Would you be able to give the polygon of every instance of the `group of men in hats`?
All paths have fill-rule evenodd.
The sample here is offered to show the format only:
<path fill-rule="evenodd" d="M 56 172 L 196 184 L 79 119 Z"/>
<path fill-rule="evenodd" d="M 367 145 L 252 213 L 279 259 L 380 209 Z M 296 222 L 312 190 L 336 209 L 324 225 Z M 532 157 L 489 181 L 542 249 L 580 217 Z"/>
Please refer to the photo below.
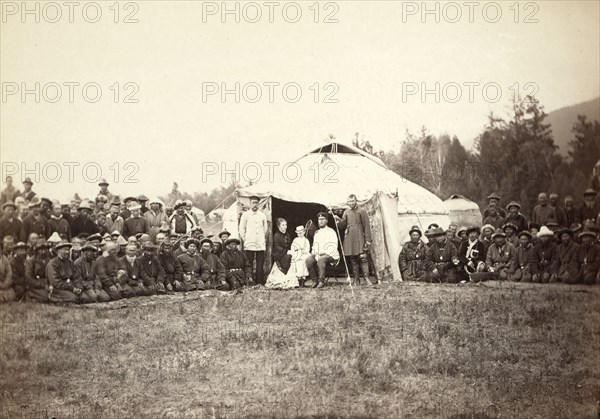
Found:
<path fill-rule="evenodd" d="M 398 262 L 403 280 L 456 283 L 471 281 L 475 282 L 493 279 L 526 282 L 548 283 L 553 282 L 592 284 L 600 284 L 600 208 L 595 190 L 589 189 L 584 192 L 584 204 L 578 211 L 574 210 L 570 197 L 565 201 L 571 205 L 562 208 L 557 205 L 558 195 L 550 193 L 550 201 L 544 192 L 539 197 L 530 222 L 520 211 L 522 205 L 512 200 L 505 209 L 499 207 L 500 197 L 494 193 L 488 197 L 490 204 L 483 214 L 483 227 L 474 226 L 457 228 L 453 224 L 446 231 L 436 224 L 431 224 L 425 232 L 427 243 L 422 240 L 423 233 L 418 226 L 413 226 L 409 233 L 411 239 L 403 245 Z"/>

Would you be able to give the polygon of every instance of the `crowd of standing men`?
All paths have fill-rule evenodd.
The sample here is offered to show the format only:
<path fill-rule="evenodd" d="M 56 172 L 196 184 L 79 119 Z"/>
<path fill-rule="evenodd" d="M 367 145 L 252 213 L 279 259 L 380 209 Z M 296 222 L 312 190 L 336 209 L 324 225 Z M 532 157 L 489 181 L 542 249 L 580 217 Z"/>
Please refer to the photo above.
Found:
<path fill-rule="evenodd" d="M 494 279 L 537 283 L 560 282 L 572 284 L 600 284 L 600 207 L 597 190 L 589 189 L 583 193 L 584 203 L 579 209 L 574 206 L 572 197 L 565 197 L 563 208 L 559 203 L 557 194 L 539 193 L 537 204 L 528 218 L 520 212 L 522 206 L 513 200 L 503 209 L 500 204 L 500 196 L 494 193 L 488 196 L 489 206 L 484 210 L 481 228 L 477 226 L 464 226 L 459 228 L 451 224 L 446 231 L 436 224 L 431 224 L 424 233 L 427 243 L 421 240 L 423 233 L 416 225 L 410 231 L 410 240 L 404 244 L 398 261 L 403 280 L 456 283 L 470 281 L 475 282 Z"/>

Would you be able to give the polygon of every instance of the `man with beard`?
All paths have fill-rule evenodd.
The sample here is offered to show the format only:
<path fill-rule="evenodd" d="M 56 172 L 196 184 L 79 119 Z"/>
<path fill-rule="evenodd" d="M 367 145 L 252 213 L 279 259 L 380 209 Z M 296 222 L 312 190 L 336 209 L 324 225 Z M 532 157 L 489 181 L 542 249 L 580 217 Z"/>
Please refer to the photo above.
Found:
<path fill-rule="evenodd" d="M 591 189 L 587 189 L 584 193 L 584 204 L 580 210 L 580 217 L 582 224 L 589 220 L 593 222 L 597 219 L 600 212 L 600 207 L 596 200 L 597 195 L 597 191 Z"/>
<path fill-rule="evenodd" d="M 46 276 L 46 267 L 51 258 L 49 253 L 50 245 L 46 243 L 38 243 L 35 248 L 35 254 L 26 260 L 25 265 L 25 274 L 27 286 L 26 297 L 26 301 L 30 302 L 45 303 L 49 302 L 49 293 L 51 292 L 51 288 Z"/>
<path fill-rule="evenodd" d="M 581 275 L 582 281 L 587 285 L 591 285 L 595 284 L 600 270 L 600 246 L 595 243 L 597 234 L 589 229 L 586 229 L 579 234 L 579 238 L 581 239 L 580 261 L 582 274 Z"/>
<path fill-rule="evenodd" d="M 185 291 L 202 290 L 206 289 L 205 284 L 208 280 L 208 275 L 209 267 L 204 261 L 198 253 L 199 243 L 196 239 L 190 238 L 185 242 L 186 253 L 180 255 L 176 258 L 174 279 L 175 279 L 176 288 L 180 288 Z"/>
<path fill-rule="evenodd" d="M 556 216 L 556 220 L 560 227 L 568 227 L 569 225 L 567 221 L 567 217 L 565 212 L 558 204 L 559 195 L 555 193 L 551 193 L 549 196 L 549 206 L 555 210 Z"/>
<path fill-rule="evenodd" d="M 162 202 L 157 199 L 154 199 L 149 202 L 150 209 L 143 215 L 148 221 L 149 226 L 149 230 L 148 234 L 150 235 L 152 241 L 154 242 L 161 226 L 168 221 L 168 219 L 162 208 L 163 206 Z"/>
<path fill-rule="evenodd" d="M 548 225 L 549 222 L 558 222 L 556 213 L 555 209 L 548 204 L 548 198 L 546 193 L 540 193 L 538 196 L 538 205 L 535 206 L 532 213 L 531 221 L 540 225 Z"/>
<path fill-rule="evenodd" d="M 158 260 L 164 273 L 163 284 L 167 291 L 172 291 L 176 288 L 174 284 L 175 266 L 176 261 L 171 251 L 173 246 L 169 240 L 165 240 L 159 245 L 158 250 Z M 176 290 L 181 292 L 182 288 Z"/>
<path fill-rule="evenodd" d="M 16 240 L 20 240 L 24 242 L 25 238 L 21 221 L 16 217 L 15 212 L 17 208 L 13 202 L 7 202 L 2 205 L 3 216 L 0 219 L 0 241 L 6 236 L 12 236 Z"/>
<path fill-rule="evenodd" d="M 127 285 L 132 289 L 136 296 L 148 296 L 152 294 L 152 290 L 148 289 L 144 284 L 140 272 L 140 268 L 137 254 L 138 250 L 137 245 L 130 243 L 125 246 L 125 256 L 121 257 L 120 260 L 122 266 L 126 273 Z"/>
<path fill-rule="evenodd" d="M 77 216 L 73 220 L 71 226 L 71 232 L 74 237 L 82 233 L 90 235 L 98 232 L 97 226 L 93 220 L 89 217 L 92 213 L 92 209 L 88 201 L 83 201 L 79 206 L 77 210 Z"/>
<path fill-rule="evenodd" d="M 65 304 L 72 303 L 79 303 L 79 297 L 83 291 L 81 278 L 78 270 L 75 266 L 73 261 L 69 258 L 70 249 L 72 245 L 66 241 L 55 245 L 56 256 L 50 260 L 46 267 L 46 276 L 52 288 L 52 292 L 49 298 L 51 303 Z"/>
<path fill-rule="evenodd" d="M 478 239 L 480 232 L 479 226 L 472 226 L 467 229 L 467 240 L 463 241 L 458 251 L 458 257 L 461 262 L 463 270 L 459 275 L 460 278 L 466 279 L 466 278 L 470 279 L 470 274 L 483 272 L 485 269 L 485 245 Z"/>
<path fill-rule="evenodd" d="M 143 217 L 141 213 L 142 208 L 140 204 L 135 203 L 129 206 L 130 214 L 131 214 L 129 218 L 125 220 L 123 231 L 123 236 L 127 239 L 140 233 L 147 234 L 150 229 L 149 224 L 147 218 Z"/>
<path fill-rule="evenodd" d="M 201 250 L 200 255 L 209 268 L 208 273 L 208 279 L 206 285 L 207 289 L 216 289 L 220 291 L 228 291 L 230 288 L 226 280 L 226 272 L 225 268 L 220 260 L 216 255 L 212 253 L 212 248 L 213 244 L 211 239 L 205 238 L 200 241 Z"/>
<path fill-rule="evenodd" d="M 112 301 L 135 296 L 135 293 L 127 283 L 127 275 L 117 255 L 120 249 L 119 245 L 112 242 L 104 244 L 104 253 L 96 261 L 95 266 L 95 274 L 100 281 L 104 290 L 110 297 Z"/>
<path fill-rule="evenodd" d="M 24 218 L 23 223 L 23 230 L 26 237 L 31 233 L 35 233 L 46 238 L 50 236 L 49 228 L 47 219 L 41 214 L 41 201 L 36 198 L 28 205 L 30 211 L 28 215 Z"/>
<path fill-rule="evenodd" d="M 560 230 L 559 235 L 561 242 L 558 246 L 556 252 L 556 256 L 553 262 L 552 269 L 552 273 L 550 278 L 550 282 L 561 282 L 571 284 L 577 284 L 580 280 L 581 269 L 579 261 L 580 257 L 580 246 L 572 240 L 574 234 L 570 229 L 567 228 Z"/>
<path fill-rule="evenodd" d="M 566 196 L 564 200 L 564 209 L 567 221 L 567 225 L 571 225 L 577 223 L 581 223 L 580 213 L 579 210 L 575 208 L 574 203 L 572 196 Z"/>
<path fill-rule="evenodd" d="M 521 205 L 515 201 L 511 201 L 507 206 L 508 215 L 505 218 L 505 224 L 511 223 L 517 227 L 515 233 L 518 233 L 522 231 L 527 230 L 528 226 L 527 221 L 524 215 L 520 213 Z"/>
<path fill-rule="evenodd" d="M 82 287 L 83 291 L 80 296 L 81 303 L 84 304 L 99 302 L 106 302 L 110 301 L 110 296 L 102 288 L 102 284 L 98 277 L 96 277 L 94 265 L 98 251 L 97 247 L 87 242 L 85 245 L 81 247 L 81 256 L 75 260 L 74 264 L 78 271 L 82 281 Z"/>
<path fill-rule="evenodd" d="M 403 281 L 426 281 L 426 275 L 424 265 L 427 248 L 421 239 L 422 235 L 421 230 L 416 226 L 412 226 L 409 232 L 410 240 L 405 242 L 399 256 L 399 267 Z"/>
<path fill-rule="evenodd" d="M 174 207 L 175 213 L 170 217 L 169 222 L 171 232 L 183 235 L 189 233 L 195 228 L 196 224 L 192 216 L 186 213 L 185 208 L 185 202 L 181 201 L 177 201 Z"/>
<path fill-rule="evenodd" d="M 57 203 L 52 206 L 52 213 L 48 221 L 50 234 L 55 232 L 63 239 L 70 241 L 72 237 L 70 227 L 68 222 L 63 218 L 62 213 L 62 209 L 61 205 Z"/>
<path fill-rule="evenodd" d="M 446 233 L 443 229 L 438 227 L 432 232 L 431 236 L 434 241 L 427 251 L 425 267 L 427 274 L 427 282 L 435 282 L 458 283 L 457 267 L 460 262 L 458 258 L 458 252 L 454 244 L 448 241 Z"/>
<path fill-rule="evenodd" d="M 511 223 L 507 223 L 502 226 L 503 231 L 505 232 L 506 236 L 505 240 L 509 243 L 510 243 L 516 248 L 518 247 L 520 243 L 517 234 L 517 228 L 518 228 L 515 224 Z"/>
<path fill-rule="evenodd" d="M 518 234 L 518 238 L 520 242 L 516 250 L 516 253 L 511 267 L 509 271 L 509 280 L 516 282 L 532 282 L 533 276 L 536 272 L 536 267 L 535 250 L 531 242 L 532 235 L 526 229 Z"/>
<path fill-rule="evenodd" d="M 166 289 L 164 285 L 165 278 L 165 274 L 161 264 L 156 255 L 157 246 L 151 242 L 143 244 L 143 254 L 138 259 L 140 275 L 142 279 L 144 287 L 149 290 L 151 295 L 162 294 L 166 294 Z"/>
<path fill-rule="evenodd" d="M 493 243 L 488 249 L 486 257 L 486 267 L 488 272 L 492 273 L 495 279 L 505 280 L 508 279 L 510 267 L 512 266 L 516 251 L 515 247 L 510 243 L 506 241 L 506 235 L 502 229 L 498 228 L 492 237 L 493 239 Z"/>
<path fill-rule="evenodd" d="M 20 300 L 26 294 L 27 286 L 25 272 L 25 264 L 27 256 L 27 245 L 23 242 L 18 242 L 13 248 L 13 253 L 10 259 L 11 266 L 13 277 L 13 288 L 17 300 Z"/>
<path fill-rule="evenodd" d="M 370 223 L 366 211 L 362 208 L 358 208 L 356 195 L 350 194 L 347 201 L 349 207 L 344 212 L 341 218 L 337 216 L 334 217 L 340 231 L 344 230 L 343 249 L 345 257 L 351 262 L 354 283 L 360 284 L 360 278 L 359 265 L 362 272 L 364 283 L 369 286 L 373 285 L 369 278 L 369 268 L 367 254 L 372 243 Z"/>
<path fill-rule="evenodd" d="M 52 210 L 53 202 L 48 198 L 42 197 L 41 199 L 40 212 L 48 221 L 50 218 L 52 213 L 51 208 Z"/>

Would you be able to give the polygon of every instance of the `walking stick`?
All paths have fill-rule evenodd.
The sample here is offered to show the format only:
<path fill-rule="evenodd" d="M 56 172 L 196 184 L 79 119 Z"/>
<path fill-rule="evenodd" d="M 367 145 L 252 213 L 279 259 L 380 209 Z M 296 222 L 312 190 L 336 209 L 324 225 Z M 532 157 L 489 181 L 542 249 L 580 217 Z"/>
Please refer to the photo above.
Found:
<path fill-rule="evenodd" d="M 352 283 L 349 273 L 349 270 L 347 264 L 343 247 L 343 242 L 341 248 L 342 252 L 342 256 L 344 261 L 344 265 L 346 270 L 348 283 L 352 292 L 353 295 L 354 293 Z M 334 221 L 338 237 L 340 237 L 340 233 L 338 227 L 337 222 L 335 219 L 335 215 L 334 217 Z M 331 207 L 327 208 L 331 214 L 334 215 Z"/>

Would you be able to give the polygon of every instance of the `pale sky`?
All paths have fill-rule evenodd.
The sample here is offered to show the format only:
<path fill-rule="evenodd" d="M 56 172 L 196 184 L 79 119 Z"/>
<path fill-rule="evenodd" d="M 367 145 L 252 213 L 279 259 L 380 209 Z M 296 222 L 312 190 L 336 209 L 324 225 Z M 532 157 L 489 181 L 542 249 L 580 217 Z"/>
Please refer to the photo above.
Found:
<path fill-rule="evenodd" d="M 46 196 L 66 199 L 76 191 L 91 198 L 97 191 L 96 182 L 86 182 L 80 167 L 95 161 L 115 194 L 166 195 L 175 180 L 183 191 L 207 191 L 220 184 L 221 175 L 208 176 L 203 183 L 202 168 L 239 163 L 291 162 L 331 133 L 341 140 L 351 141 L 357 131 L 379 149 L 397 149 L 407 129 L 416 131 L 424 124 L 431 133 L 456 135 L 468 148 L 485 123 L 490 110 L 502 116 L 509 110 L 513 86 L 518 83 L 520 92 L 533 91 L 548 111 L 599 97 L 599 73 L 599 3 L 570 1 L 522 2 L 517 17 L 512 2 L 498 2 L 502 15 L 495 24 L 485 19 L 494 20 L 496 12 L 490 2 L 478 2 L 470 23 L 468 6 L 461 7 L 462 16 L 455 24 L 456 9 L 439 2 L 440 22 L 432 15 L 421 16 L 422 2 L 358 1 L 320 3 L 318 18 L 312 2 L 298 2 L 302 15 L 296 24 L 283 19 L 294 20 L 295 5 L 282 1 L 274 8 L 273 23 L 269 22 L 269 6 L 265 2 L 239 3 L 240 23 L 236 23 L 234 15 L 221 16 L 222 2 L 178 1 L 142 1 L 122 3 L 116 24 L 113 1 L 99 1 L 102 13 L 97 23 L 85 22 L 82 8 L 90 2 L 81 2 L 69 23 L 69 8 L 58 1 L 62 17 L 52 24 L 57 11 L 39 2 L 40 23 L 35 23 L 35 14 L 22 16 L 22 2 L 3 2 L 0 36 L 2 96 L 0 117 L 2 176 L 17 165 L 16 182 L 20 188 L 22 162 L 32 169 L 40 163 L 35 190 Z M 222 100 L 219 93 L 203 99 L 203 86 L 225 86 L 233 91 L 240 82 L 240 104 L 231 93 Z M 403 97 L 403 90 L 423 86 L 434 91 L 436 82 L 440 83 L 440 102 L 430 93 L 423 102 L 420 93 Z M 88 103 L 81 92 L 85 83 L 98 83 L 103 93 L 97 103 Z M 283 84 L 299 85 L 303 92 L 296 103 L 287 102 L 282 92 Z M 496 104 L 485 99 L 482 86 L 488 83 L 488 97 L 497 95 L 493 86 L 501 86 L 500 99 Z M 20 96 L 22 86 L 35 91 L 35 83 L 40 82 L 40 104 L 33 95 Z M 125 182 L 124 176 L 132 171 L 128 163 L 136 163 L 138 184 Z M 133 88 L 124 89 L 128 81 L 140 88 L 133 96 L 138 103 L 122 103 Z M 71 184 L 66 164 L 79 161 Z M 58 165 L 64 169 L 57 183 L 48 182 L 57 176 L 53 168 Z M 73 103 L 69 103 L 69 82 L 75 82 Z M 248 22 L 256 15 L 257 4 L 263 14 L 257 23 Z M 63 94 L 55 104 L 50 102 L 56 96 L 55 82 Z M 119 83 L 119 103 L 114 102 L 114 84 Z M 461 87 L 462 98 L 453 104 L 457 85 Z M 332 92 L 338 103 L 325 103 L 325 97 Z M 84 15 L 92 21 L 96 12 L 91 6 Z M 122 23 L 131 12 L 138 23 Z M 255 104 L 256 85 L 261 86 L 262 96 Z M 273 83 L 273 104 L 269 100 L 269 83 Z M 319 98 L 315 104 L 315 83 L 319 83 Z M 469 101 L 469 84 L 473 85 L 473 102 Z M 326 15 L 339 22 L 324 23 Z M 89 89 L 87 98 L 94 98 L 94 89 Z M 288 97 L 295 96 L 295 89 L 288 89 Z M 97 177 L 92 167 L 87 178 Z M 539 22 L 525 23 L 526 16 Z M 27 2 L 32 10 L 37 2 Z"/>

